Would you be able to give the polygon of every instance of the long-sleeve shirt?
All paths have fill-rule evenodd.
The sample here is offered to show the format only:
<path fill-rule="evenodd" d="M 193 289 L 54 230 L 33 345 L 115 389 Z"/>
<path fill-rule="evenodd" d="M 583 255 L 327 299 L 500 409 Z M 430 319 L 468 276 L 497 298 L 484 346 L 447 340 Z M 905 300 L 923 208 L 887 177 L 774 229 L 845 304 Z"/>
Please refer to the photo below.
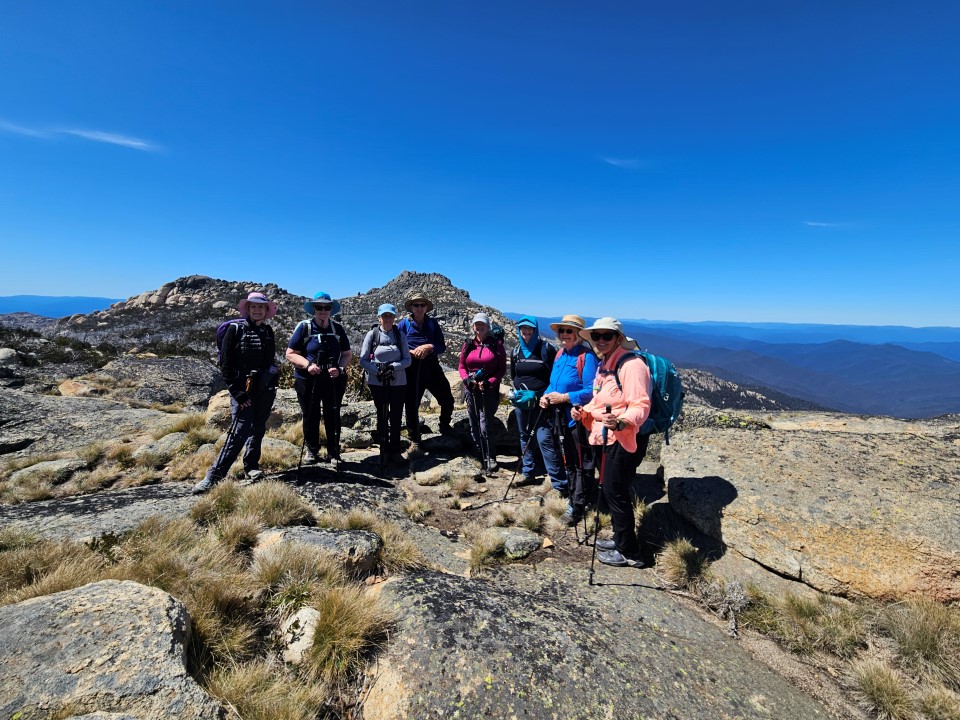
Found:
<path fill-rule="evenodd" d="M 266 324 L 257 325 L 248 318 L 236 322 L 227 327 L 223 340 L 222 349 L 221 375 L 229 387 L 231 394 L 235 397 L 245 389 L 246 379 L 252 371 L 265 372 L 275 363 L 275 340 L 272 328 Z"/>
<path fill-rule="evenodd" d="M 554 361 L 549 382 L 544 394 L 555 392 L 568 394 L 570 405 L 583 405 L 589 402 L 593 396 L 593 384 L 597 371 L 599 363 L 595 354 L 583 345 L 574 345 L 570 353 L 561 347 Z M 577 369 L 578 361 L 582 355 L 583 359 L 582 375 Z"/>
<path fill-rule="evenodd" d="M 383 364 L 389 364 L 393 369 L 393 379 L 390 385 L 397 386 L 406 385 L 406 369 L 411 363 L 411 357 L 406 336 L 395 327 L 388 333 L 378 326 L 369 331 L 362 342 L 359 363 L 367 372 L 367 378 L 368 384 L 378 386 L 383 384 L 377 377 L 379 366 Z"/>
<path fill-rule="evenodd" d="M 627 361 L 621 366 L 618 373 L 622 389 L 618 389 L 614 373 L 618 360 L 626 351 L 619 347 L 614 352 L 605 357 L 597 373 L 593 386 L 594 397 L 583 408 L 582 421 L 589 433 L 590 445 L 603 445 L 603 427 L 601 419 L 608 404 L 611 409 L 611 413 L 624 422 L 623 430 L 608 429 L 607 444 L 617 441 L 627 452 L 635 452 L 637 448 L 636 436 L 639 428 L 646 420 L 650 413 L 651 378 L 646 364 L 640 357 Z"/>
<path fill-rule="evenodd" d="M 480 380 L 493 387 L 498 386 L 506 371 L 506 354 L 502 341 L 488 338 L 487 342 L 478 346 L 474 337 L 464 343 L 459 360 L 458 371 L 460 376 L 464 381 L 471 373 L 482 370 Z"/>
<path fill-rule="evenodd" d="M 408 346 L 412 350 L 424 344 L 433 344 L 432 354 L 440 356 L 446 351 L 445 341 L 442 329 L 436 319 L 426 315 L 422 324 L 418 325 L 412 317 L 401 320 L 398 324 L 401 333 L 405 334 Z"/>

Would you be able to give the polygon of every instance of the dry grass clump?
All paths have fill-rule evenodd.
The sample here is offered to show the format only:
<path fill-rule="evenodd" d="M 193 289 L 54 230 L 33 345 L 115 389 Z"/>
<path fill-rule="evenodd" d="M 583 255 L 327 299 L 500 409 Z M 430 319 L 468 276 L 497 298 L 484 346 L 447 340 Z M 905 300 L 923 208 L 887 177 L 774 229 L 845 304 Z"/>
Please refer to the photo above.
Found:
<path fill-rule="evenodd" d="M 79 586 L 98 579 L 103 566 L 103 558 L 83 544 L 70 542 L 35 541 L 28 534 L 11 529 L 6 531 L 3 541 L 4 546 L 0 553 L 0 605 L 5 605 Z"/>
<path fill-rule="evenodd" d="M 464 476 L 456 476 L 447 480 L 445 487 L 441 490 L 440 497 L 444 498 L 448 497 L 461 498 L 471 494 L 472 493 L 473 481 L 470 477 Z"/>
<path fill-rule="evenodd" d="M 169 478 L 176 481 L 197 480 L 204 476 L 207 471 L 213 464 L 217 456 L 216 449 L 205 449 L 179 456 L 167 467 L 167 473 Z"/>
<path fill-rule="evenodd" d="M 267 603 L 276 613 L 282 620 L 298 610 L 316 596 L 320 588 L 347 584 L 347 578 L 342 565 L 330 555 L 315 547 L 300 543 L 281 543 L 267 551 L 259 552 L 251 568 L 251 573 L 259 586 L 263 587 L 268 597 Z"/>
<path fill-rule="evenodd" d="M 428 502 L 419 499 L 415 499 L 407 502 L 402 505 L 402 510 L 409 518 L 415 522 L 421 522 L 432 513 L 432 509 Z"/>
<path fill-rule="evenodd" d="M 489 511 L 488 516 L 490 525 L 496 527 L 507 527 L 516 523 L 517 519 L 517 512 L 513 507 L 507 506 L 496 506 Z"/>
<path fill-rule="evenodd" d="M 179 453 L 181 454 L 194 452 L 205 445 L 215 445 L 221 434 L 220 430 L 215 427 L 207 425 L 202 425 L 199 427 L 189 429 L 180 446 Z"/>
<path fill-rule="evenodd" d="M 299 447 L 280 448 L 266 447 L 262 449 L 260 461 L 260 468 L 267 472 L 276 472 L 296 467 L 299 460 Z"/>
<path fill-rule="evenodd" d="M 105 459 L 114 462 L 124 469 L 132 468 L 136 465 L 136 461 L 133 457 L 134 448 L 129 443 L 120 443 L 107 448 L 104 455 Z"/>
<path fill-rule="evenodd" d="M 277 428 L 271 429 L 267 431 L 266 436 L 286 441 L 299 448 L 303 442 L 303 434 L 302 423 L 296 422 L 297 423 L 285 424 Z"/>
<path fill-rule="evenodd" d="M 239 506 L 240 510 L 257 516 L 265 527 L 285 527 L 299 525 L 313 525 L 316 520 L 314 509 L 291 487 L 279 481 L 265 481 L 246 488 L 242 495 Z"/>
<path fill-rule="evenodd" d="M 215 486 L 206 494 L 197 499 L 190 511 L 189 515 L 192 520 L 202 525 L 210 525 L 222 519 L 228 515 L 236 511 L 240 503 L 241 489 L 237 483 L 229 480 L 225 480 Z"/>
<path fill-rule="evenodd" d="M 258 660 L 247 663 L 233 664 L 215 669 L 209 677 L 209 689 L 216 696 L 232 705 L 244 720 L 313 720 L 317 718 L 327 701 L 327 693 L 323 687 L 305 680 L 294 674 L 263 660 Z"/>
<path fill-rule="evenodd" d="M 312 644 L 305 655 L 303 669 L 306 674 L 333 688 L 341 688 L 349 678 L 363 668 L 365 658 L 385 641 L 390 626 L 395 618 L 372 594 L 359 588 L 347 586 L 325 588 L 319 597 L 313 598 L 309 605 L 318 611 L 318 615 Z"/>
<path fill-rule="evenodd" d="M 121 489 L 157 483 L 162 479 L 162 472 L 156 469 L 149 467 L 140 467 L 121 475 L 116 483 L 116 488 Z"/>
<path fill-rule="evenodd" d="M 0 479 L 7 479 L 11 475 L 19 470 L 23 469 L 42 462 L 59 459 L 60 455 L 56 453 L 43 453 L 43 454 L 10 459 L 5 461 L 0 472 Z"/>
<path fill-rule="evenodd" d="M 947 606 L 928 599 L 915 599 L 887 607 L 881 615 L 879 623 L 894 641 L 899 664 L 921 678 L 931 678 L 960 690 L 960 609 Z"/>
<path fill-rule="evenodd" d="M 469 568 L 473 572 L 479 572 L 486 568 L 499 563 L 503 556 L 505 541 L 499 533 L 492 529 L 488 529 L 479 533 L 473 540 L 470 552 Z"/>
<path fill-rule="evenodd" d="M 544 521 L 544 516 L 543 509 L 537 504 L 526 504 L 520 508 L 516 518 L 517 525 L 535 533 L 539 533 L 543 529 Z"/>
<path fill-rule="evenodd" d="M 77 457 L 84 461 L 88 469 L 97 465 L 104 457 L 106 450 L 106 444 L 102 441 L 96 441 L 76 450 Z"/>
<path fill-rule="evenodd" d="M 832 598 L 823 594 L 813 596 L 788 593 L 775 599 L 753 587 L 749 591 L 749 604 L 740 618 L 749 626 L 778 640 L 793 652 L 803 655 L 824 651 L 845 659 L 851 658 L 866 645 L 871 627 L 868 611 L 865 607 Z"/>
<path fill-rule="evenodd" d="M 205 427 L 205 415 L 201 413 L 190 413 L 178 418 L 173 422 L 160 428 L 153 433 L 153 439 L 158 440 L 165 436 L 175 432 L 187 433 Z"/>
<path fill-rule="evenodd" d="M 686 589 L 703 576 L 708 566 L 708 561 L 692 543 L 687 538 L 678 538 L 667 543 L 656 559 L 656 565 L 660 575 L 666 583 L 676 588 Z"/>
<path fill-rule="evenodd" d="M 550 517 L 557 519 L 563 516 L 569 504 L 568 500 L 559 495 L 551 494 L 546 497 L 544 503 L 544 512 Z"/>
<path fill-rule="evenodd" d="M 250 553 L 256 544 L 258 535 L 264 528 L 258 516 L 247 513 L 241 512 L 229 515 L 221 520 L 214 528 L 215 535 L 231 552 L 240 553 Z"/>
<path fill-rule="evenodd" d="M 920 695 L 918 704 L 921 711 L 925 716 L 934 720 L 960 720 L 960 695 L 942 686 L 934 686 L 926 689 Z"/>
<path fill-rule="evenodd" d="M 385 571 L 393 573 L 426 567 L 427 561 L 423 554 L 408 536 L 396 524 L 381 518 L 370 512 L 353 510 L 344 516 L 329 512 L 322 513 L 316 521 L 320 527 L 350 530 L 367 530 L 378 534 L 383 542 L 381 563 Z"/>
<path fill-rule="evenodd" d="M 173 453 L 164 451 L 151 450 L 141 452 L 134 457 L 134 462 L 138 467 L 157 470 L 161 469 L 169 463 L 173 457 Z"/>
<path fill-rule="evenodd" d="M 913 704 L 908 688 L 908 680 L 895 669 L 877 659 L 864 659 L 853 663 L 850 671 L 856 697 L 864 708 L 875 713 L 880 720 L 913 720 L 915 716 Z"/>

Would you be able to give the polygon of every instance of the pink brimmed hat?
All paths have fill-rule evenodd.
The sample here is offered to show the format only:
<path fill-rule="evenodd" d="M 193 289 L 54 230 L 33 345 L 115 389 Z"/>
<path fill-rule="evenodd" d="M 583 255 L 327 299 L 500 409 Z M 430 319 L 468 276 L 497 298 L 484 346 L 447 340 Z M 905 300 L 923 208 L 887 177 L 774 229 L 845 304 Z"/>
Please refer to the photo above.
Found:
<path fill-rule="evenodd" d="M 244 316 L 248 316 L 248 308 L 251 303 L 258 304 L 263 304 L 267 305 L 266 319 L 268 320 L 276 315 L 278 308 L 277 304 L 269 299 L 261 292 L 254 291 L 249 293 L 246 299 L 241 300 L 238 305 L 239 312 Z"/>

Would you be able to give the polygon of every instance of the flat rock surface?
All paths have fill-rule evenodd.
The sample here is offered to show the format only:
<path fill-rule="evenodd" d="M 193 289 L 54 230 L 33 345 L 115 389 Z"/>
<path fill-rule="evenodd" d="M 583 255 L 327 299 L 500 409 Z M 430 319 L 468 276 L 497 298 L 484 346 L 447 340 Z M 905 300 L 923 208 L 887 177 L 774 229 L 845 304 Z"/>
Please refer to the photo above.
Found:
<path fill-rule="evenodd" d="M 775 571 L 832 594 L 892 597 L 916 591 L 944 600 L 960 600 L 960 422 L 929 421 L 917 422 L 827 414 L 787 414 L 764 417 L 769 429 L 700 427 L 676 434 L 662 452 L 670 506 L 701 531 L 723 542 L 727 547 Z"/>
<path fill-rule="evenodd" d="M 720 718 L 776 718 L 780 720 L 811 720 L 829 717 L 818 704 L 743 652 L 737 644 L 663 594 L 643 586 L 649 579 L 643 571 L 602 568 L 597 577 L 605 585 L 587 587 L 585 570 L 544 562 L 536 567 L 513 566 L 499 570 L 491 579 L 471 579 L 425 571 L 390 581 L 383 588 L 384 599 L 400 614 L 399 626 L 380 663 L 363 710 L 366 720 L 410 718 L 549 718 L 553 719 L 630 718 L 713 720 Z"/>

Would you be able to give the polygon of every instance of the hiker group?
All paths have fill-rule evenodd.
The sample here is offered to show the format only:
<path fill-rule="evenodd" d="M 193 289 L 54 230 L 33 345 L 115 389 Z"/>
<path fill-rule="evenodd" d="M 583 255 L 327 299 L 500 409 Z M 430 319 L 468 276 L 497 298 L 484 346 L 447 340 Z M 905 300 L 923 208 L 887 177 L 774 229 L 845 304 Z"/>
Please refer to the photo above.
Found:
<path fill-rule="evenodd" d="M 572 527 L 586 518 L 587 509 L 603 504 L 612 518 L 613 540 L 596 540 L 594 550 L 601 563 L 618 566 L 641 566 L 630 485 L 653 432 L 667 432 L 679 413 L 683 395 L 674 367 L 666 360 L 639 350 L 617 319 L 601 317 L 588 327 L 580 315 L 569 314 L 549 326 L 556 335 L 556 346 L 541 336 L 537 318 L 523 315 L 517 323 L 517 341 L 508 358 L 503 331 L 482 311 L 471 318 L 471 335 L 461 345 L 458 368 L 467 406 L 473 453 L 488 474 L 498 469 L 492 436 L 493 424 L 508 366 L 512 389 L 507 396 L 514 409 L 520 441 L 517 485 L 535 484 L 544 473 L 555 490 L 569 501 L 562 520 Z M 376 407 L 381 464 L 401 463 L 420 454 L 421 430 L 419 406 L 427 390 L 440 406 L 438 433 L 450 435 L 454 396 L 439 361 L 447 348 L 442 327 L 430 313 L 435 305 L 419 291 L 405 298 L 403 319 L 394 304 L 384 303 L 377 309 L 377 322 L 363 338 L 358 358 Z M 242 450 L 245 475 L 253 481 L 263 476 L 259 467 L 260 447 L 276 393 L 278 375 L 273 330 L 265 323 L 276 314 L 277 306 L 262 293 L 253 292 L 237 306 L 243 318 L 222 323 L 217 332 L 220 369 L 231 396 L 232 424 L 223 450 L 193 493 L 201 494 L 223 479 Z M 340 410 L 353 353 L 344 327 L 334 320 L 341 304 L 322 291 L 302 306 L 310 318 L 297 324 L 284 353 L 294 370 L 294 385 L 302 414 L 303 442 L 301 464 L 340 462 Z M 407 455 L 402 454 L 401 424 L 405 411 L 409 445 Z M 325 452 L 320 449 L 320 421 L 324 426 Z"/>

